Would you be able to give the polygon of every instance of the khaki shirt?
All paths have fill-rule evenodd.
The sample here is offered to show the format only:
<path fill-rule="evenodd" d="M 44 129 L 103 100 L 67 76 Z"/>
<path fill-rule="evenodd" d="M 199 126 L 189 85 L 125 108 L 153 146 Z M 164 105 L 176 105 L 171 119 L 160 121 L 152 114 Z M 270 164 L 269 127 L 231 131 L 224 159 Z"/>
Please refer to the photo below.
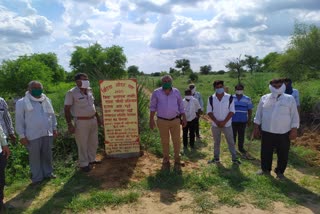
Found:
<path fill-rule="evenodd" d="M 87 88 L 87 95 L 83 94 L 80 89 L 76 86 L 67 92 L 64 104 L 66 105 L 70 105 L 71 107 L 71 112 L 74 118 L 75 117 L 90 117 L 95 115 L 96 111 L 94 103 L 94 99 L 91 88 Z"/>

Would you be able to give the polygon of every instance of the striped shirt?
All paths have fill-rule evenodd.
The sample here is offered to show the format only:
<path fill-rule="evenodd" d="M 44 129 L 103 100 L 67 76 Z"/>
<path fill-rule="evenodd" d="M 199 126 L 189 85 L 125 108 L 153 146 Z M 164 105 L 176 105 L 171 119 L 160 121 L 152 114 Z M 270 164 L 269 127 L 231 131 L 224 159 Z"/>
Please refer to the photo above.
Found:
<path fill-rule="evenodd" d="M 8 106 L 6 102 L 3 98 L 0 97 L 0 124 L 2 127 L 4 133 L 7 137 L 10 134 L 14 134 L 14 130 L 11 117 L 8 110 Z"/>
<path fill-rule="evenodd" d="M 251 99 L 247 96 L 243 95 L 239 101 L 236 95 L 233 95 L 233 98 L 235 106 L 235 113 L 232 118 L 232 122 L 239 122 L 246 123 L 248 120 L 248 110 L 249 110 L 253 109 L 253 105 Z"/>

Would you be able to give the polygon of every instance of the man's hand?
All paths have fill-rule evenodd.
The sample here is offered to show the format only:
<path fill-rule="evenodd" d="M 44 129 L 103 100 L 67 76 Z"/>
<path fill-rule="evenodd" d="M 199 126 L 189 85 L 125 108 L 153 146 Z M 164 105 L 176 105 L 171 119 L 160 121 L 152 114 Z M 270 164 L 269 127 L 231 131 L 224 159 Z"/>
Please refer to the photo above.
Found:
<path fill-rule="evenodd" d="M 73 124 L 71 123 L 68 124 L 68 129 L 69 133 L 73 134 L 74 132 L 75 134 L 75 128 Z"/>
<path fill-rule="evenodd" d="M 186 127 L 187 126 L 187 122 L 186 117 L 183 116 L 181 122 L 182 127 Z"/>
<path fill-rule="evenodd" d="M 15 143 L 16 139 L 16 138 L 15 134 L 9 134 L 9 138 L 12 143 Z"/>
<path fill-rule="evenodd" d="M 24 145 L 25 146 L 27 146 L 29 144 L 29 140 L 28 142 L 27 138 L 21 138 L 20 141 L 20 143 Z"/>
<path fill-rule="evenodd" d="M 9 158 L 10 154 L 10 150 L 8 146 L 2 146 L 2 150 L 3 154 L 6 158 L 7 160 Z"/>
<path fill-rule="evenodd" d="M 260 138 L 261 135 L 260 130 L 258 125 L 255 125 L 254 128 L 253 132 L 254 138 Z"/>
<path fill-rule="evenodd" d="M 292 128 L 289 134 L 289 139 L 291 140 L 295 140 L 297 137 L 297 128 Z"/>
<path fill-rule="evenodd" d="M 54 138 L 58 137 L 58 133 L 57 130 L 53 130 L 53 136 Z"/>
<path fill-rule="evenodd" d="M 156 127 L 155 123 L 154 118 L 150 118 L 150 120 L 149 125 L 151 130 L 152 130 Z"/>

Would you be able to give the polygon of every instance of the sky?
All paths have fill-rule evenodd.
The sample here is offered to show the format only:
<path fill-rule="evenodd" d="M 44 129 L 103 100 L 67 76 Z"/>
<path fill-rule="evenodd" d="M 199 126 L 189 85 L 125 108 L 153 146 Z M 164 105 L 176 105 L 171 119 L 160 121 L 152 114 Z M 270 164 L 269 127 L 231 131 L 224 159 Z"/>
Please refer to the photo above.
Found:
<path fill-rule="evenodd" d="M 69 66 L 71 55 L 76 46 L 86 47 L 97 42 L 104 47 L 116 45 L 122 46 L 128 61 L 126 66 L 134 65 L 138 66 L 140 71 L 147 73 L 166 71 L 175 66 L 175 61 L 179 59 L 189 59 L 193 70 L 198 72 L 201 66 L 210 64 L 213 70 L 225 69 L 226 64 L 240 56 L 249 55 L 262 57 L 271 52 L 283 52 L 288 46 L 296 22 L 320 26 L 320 0 L 0 0 L 0 61 L 8 59 L 15 59 L 19 56 L 27 54 L 53 52 L 57 54 L 59 62 L 67 71 L 72 70 Z"/>

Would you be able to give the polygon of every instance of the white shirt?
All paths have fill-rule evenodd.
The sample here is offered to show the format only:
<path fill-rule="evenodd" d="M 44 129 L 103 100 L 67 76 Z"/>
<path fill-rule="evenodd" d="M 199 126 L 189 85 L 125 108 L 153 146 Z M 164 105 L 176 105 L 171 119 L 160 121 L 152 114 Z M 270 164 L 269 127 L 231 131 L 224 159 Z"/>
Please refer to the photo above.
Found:
<path fill-rule="evenodd" d="M 254 119 L 254 123 L 260 125 L 262 130 L 268 132 L 276 134 L 284 134 L 288 132 L 293 128 L 298 128 L 300 122 L 295 100 L 293 96 L 287 94 L 283 94 L 277 98 L 277 95 L 267 94 L 262 96 L 258 105 L 256 114 Z"/>
<path fill-rule="evenodd" d="M 209 99 L 208 97 L 207 106 L 207 114 L 211 112 L 212 112 L 214 116 L 218 121 L 222 121 L 225 120 L 230 111 L 231 112 L 235 113 L 234 99 L 232 102 L 229 108 L 229 99 L 231 95 L 226 93 L 224 93 L 224 95 L 221 100 L 220 102 L 214 93 L 213 98 L 213 111 L 212 109 L 212 105 L 211 107 Z M 230 120 L 226 123 L 225 127 L 227 127 L 231 126 L 231 122 L 232 120 L 230 117 Z M 212 126 L 217 127 L 217 125 L 212 120 Z"/>
<path fill-rule="evenodd" d="M 195 119 L 197 115 L 196 114 L 201 107 L 197 99 L 193 97 L 189 100 L 189 103 L 184 97 L 183 102 L 184 108 L 186 116 L 187 121 L 189 121 L 189 122 Z"/>

